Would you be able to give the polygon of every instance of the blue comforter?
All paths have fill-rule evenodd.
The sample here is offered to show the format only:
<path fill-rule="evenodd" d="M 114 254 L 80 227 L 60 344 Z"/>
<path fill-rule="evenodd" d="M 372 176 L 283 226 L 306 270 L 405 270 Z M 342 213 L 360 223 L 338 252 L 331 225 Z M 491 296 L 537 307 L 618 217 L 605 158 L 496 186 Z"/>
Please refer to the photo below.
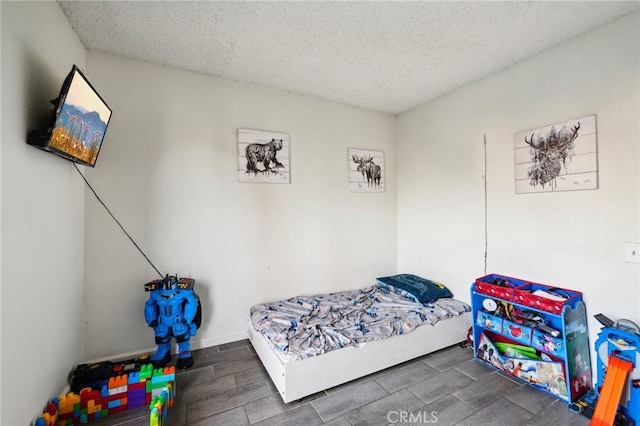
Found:
<path fill-rule="evenodd" d="M 309 296 L 301 296 L 278 302 L 255 305 L 250 310 L 250 318 L 255 329 L 266 337 L 269 342 L 288 360 L 302 359 L 347 346 L 400 334 L 408 333 L 423 324 L 435 325 L 438 321 L 470 311 L 469 305 L 452 298 L 442 298 L 426 304 L 419 304 L 407 297 L 405 292 L 392 290 L 375 285 L 362 289 Z"/>

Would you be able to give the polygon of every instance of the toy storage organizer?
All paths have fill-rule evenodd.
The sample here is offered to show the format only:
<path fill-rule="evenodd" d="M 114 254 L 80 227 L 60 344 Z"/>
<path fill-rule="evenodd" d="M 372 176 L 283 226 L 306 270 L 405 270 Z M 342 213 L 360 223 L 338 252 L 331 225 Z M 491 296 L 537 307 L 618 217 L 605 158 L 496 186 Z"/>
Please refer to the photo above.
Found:
<path fill-rule="evenodd" d="M 491 274 L 477 279 L 471 286 L 471 298 L 473 321 L 474 356 L 486 364 L 506 372 L 528 384 L 570 403 L 592 388 L 590 354 L 585 306 L 580 292 L 559 288 L 501 275 Z"/>

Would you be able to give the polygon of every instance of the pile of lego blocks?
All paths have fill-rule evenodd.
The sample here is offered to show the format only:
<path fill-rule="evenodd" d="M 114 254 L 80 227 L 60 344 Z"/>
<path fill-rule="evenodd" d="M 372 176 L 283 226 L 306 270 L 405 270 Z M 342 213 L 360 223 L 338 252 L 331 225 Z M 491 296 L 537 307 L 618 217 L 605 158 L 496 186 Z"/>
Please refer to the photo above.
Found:
<path fill-rule="evenodd" d="M 51 400 L 43 414 L 35 420 L 34 426 L 65 426 L 86 423 L 92 420 L 105 417 L 125 410 L 148 406 L 150 411 L 150 426 L 162 426 L 169 409 L 173 404 L 175 393 L 175 366 L 156 369 L 150 364 L 145 364 L 138 371 L 109 378 L 107 383 L 100 389 L 84 388 L 78 394 L 71 392 Z"/>

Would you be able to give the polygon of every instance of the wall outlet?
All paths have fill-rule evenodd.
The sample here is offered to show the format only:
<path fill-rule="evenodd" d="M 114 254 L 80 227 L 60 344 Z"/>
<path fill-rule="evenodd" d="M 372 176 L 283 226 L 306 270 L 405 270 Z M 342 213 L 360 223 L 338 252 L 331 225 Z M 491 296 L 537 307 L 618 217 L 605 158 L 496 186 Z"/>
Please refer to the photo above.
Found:
<path fill-rule="evenodd" d="M 640 243 L 625 243 L 625 263 L 636 263 L 640 264 Z"/>

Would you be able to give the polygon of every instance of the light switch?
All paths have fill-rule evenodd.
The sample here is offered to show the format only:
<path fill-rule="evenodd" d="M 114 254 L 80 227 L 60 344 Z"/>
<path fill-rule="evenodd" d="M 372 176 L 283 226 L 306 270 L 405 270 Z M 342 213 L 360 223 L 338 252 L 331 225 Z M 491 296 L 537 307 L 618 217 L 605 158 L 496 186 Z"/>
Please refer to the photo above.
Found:
<path fill-rule="evenodd" d="M 625 243 L 625 263 L 640 263 L 640 243 Z"/>

